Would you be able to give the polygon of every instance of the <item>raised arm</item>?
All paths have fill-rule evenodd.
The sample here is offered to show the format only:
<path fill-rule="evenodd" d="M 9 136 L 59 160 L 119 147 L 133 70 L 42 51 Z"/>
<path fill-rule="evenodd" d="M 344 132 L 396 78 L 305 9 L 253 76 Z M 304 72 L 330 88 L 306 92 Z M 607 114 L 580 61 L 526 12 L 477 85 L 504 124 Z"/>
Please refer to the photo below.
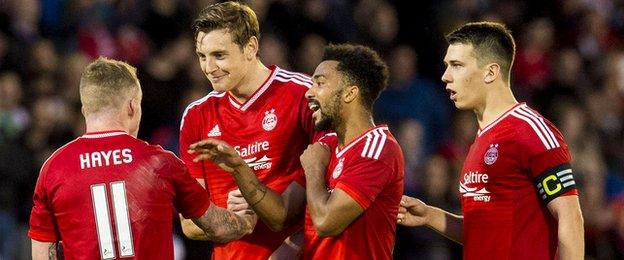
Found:
<path fill-rule="evenodd" d="M 399 211 L 397 218 L 397 222 L 402 225 L 410 227 L 416 227 L 425 225 L 452 240 L 458 243 L 462 244 L 463 228 L 463 217 L 445 211 L 439 208 L 430 206 L 417 199 L 404 195 L 401 200 Z"/>
<path fill-rule="evenodd" d="M 560 259 L 584 259 L 584 236 L 583 219 L 578 198 L 579 197 L 575 195 L 557 197 L 547 204 L 548 209 L 557 221 L 558 225 L 558 250 Z"/>
<path fill-rule="evenodd" d="M 287 227 L 299 218 L 304 211 L 305 203 L 305 193 L 304 189 L 300 184 L 293 182 L 282 195 L 268 188 L 267 186 L 260 182 L 254 173 L 234 149 L 226 143 L 222 141 L 213 139 L 206 139 L 190 146 L 189 153 L 193 153 L 197 154 L 196 161 L 205 160 L 211 160 L 221 168 L 226 171 L 232 174 L 237 184 L 242 195 L 256 213 L 271 230 L 275 231 L 279 231 Z M 233 208 L 235 211 L 241 209 Z"/>

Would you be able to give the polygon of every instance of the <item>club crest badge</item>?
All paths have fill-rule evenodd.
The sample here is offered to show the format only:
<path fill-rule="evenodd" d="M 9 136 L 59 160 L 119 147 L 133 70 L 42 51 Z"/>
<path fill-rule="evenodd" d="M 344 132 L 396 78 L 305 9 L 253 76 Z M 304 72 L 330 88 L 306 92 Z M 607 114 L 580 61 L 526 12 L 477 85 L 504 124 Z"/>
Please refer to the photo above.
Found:
<path fill-rule="evenodd" d="M 265 131 L 270 131 L 274 129 L 276 127 L 277 123 L 278 120 L 276 115 L 275 114 L 275 109 L 270 109 L 272 110 L 267 110 L 265 113 L 265 115 L 262 121 L 262 126 Z"/>
<path fill-rule="evenodd" d="M 484 161 L 487 165 L 491 165 L 495 163 L 498 157 L 498 148 L 497 150 L 498 144 L 491 144 L 486 152 L 484 156 Z"/>
<path fill-rule="evenodd" d="M 339 177 L 342 172 L 343 168 L 343 166 L 344 158 L 341 158 L 334 169 L 332 173 L 332 177 L 335 179 Z"/>

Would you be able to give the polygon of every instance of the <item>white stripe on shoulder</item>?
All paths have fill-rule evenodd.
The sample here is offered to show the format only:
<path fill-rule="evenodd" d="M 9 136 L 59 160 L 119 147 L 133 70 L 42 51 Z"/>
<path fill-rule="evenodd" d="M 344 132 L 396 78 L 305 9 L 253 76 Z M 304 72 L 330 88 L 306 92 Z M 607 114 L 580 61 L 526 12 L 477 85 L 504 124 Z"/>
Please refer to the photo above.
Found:
<path fill-rule="evenodd" d="M 525 116 L 535 123 L 535 124 L 539 129 L 544 137 L 548 142 L 551 147 L 554 148 L 556 147 L 554 142 L 552 139 L 551 135 L 548 134 L 549 130 L 547 126 L 541 122 L 538 118 L 527 111 L 526 112 L 526 107 L 524 108 L 520 108 L 517 112 Z"/>
<path fill-rule="evenodd" d="M 305 81 L 311 81 L 311 77 L 302 73 L 300 73 L 289 71 L 283 69 L 279 69 L 281 70 L 277 73 L 280 74 L 284 74 L 288 76 L 293 76 Z"/>
<path fill-rule="evenodd" d="M 550 128 L 546 123 L 544 120 L 543 116 L 540 115 L 536 113 L 528 107 L 524 106 L 526 107 L 520 108 L 524 111 L 531 115 L 536 119 L 539 121 L 540 125 L 541 125 L 552 142 L 554 148 L 559 147 L 560 147 L 560 145 L 551 129 Z"/>
<path fill-rule="evenodd" d="M 373 157 L 373 159 L 379 159 L 380 156 L 385 144 L 387 137 L 387 136 L 383 129 L 379 129 L 376 131 L 378 131 L 382 138 L 378 145 L 378 147 Z"/>
<path fill-rule="evenodd" d="M 210 98 L 217 98 L 222 97 L 227 93 L 225 92 L 220 93 L 216 91 L 213 91 L 204 97 L 193 102 L 188 105 L 183 113 L 180 126 L 180 130 L 181 130 L 184 124 L 186 115 L 190 109 L 201 104 L 205 102 Z"/>
<path fill-rule="evenodd" d="M 366 155 L 371 142 L 372 137 L 371 133 L 367 133 L 366 135 L 367 139 L 364 147 L 361 154 L 361 157 L 365 157 Z"/>
<path fill-rule="evenodd" d="M 290 81 L 296 83 L 300 85 L 306 86 L 307 88 L 311 88 L 312 84 L 312 82 L 304 81 L 301 80 L 293 77 L 294 78 L 287 78 L 282 75 L 278 75 L 274 78 L 277 80 L 281 82 L 288 82 Z"/>
<path fill-rule="evenodd" d="M 533 121 L 529 118 L 526 116 L 521 114 L 516 111 L 514 111 L 510 114 L 528 123 L 537 135 L 546 148 L 548 150 L 552 149 L 551 145 L 550 144 L 544 136 L 541 131 L 537 126 L 534 121 Z"/>
<path fill-rule="evenodd" d="M 371 145 L 367 151 L 366 157 L 373 158 L 373 157 L 378 145 L 381 138 L 381 136 L 376 129 L 371 132 L 372 133 L 374 137 L 372 140 L 372 141 Z"/>

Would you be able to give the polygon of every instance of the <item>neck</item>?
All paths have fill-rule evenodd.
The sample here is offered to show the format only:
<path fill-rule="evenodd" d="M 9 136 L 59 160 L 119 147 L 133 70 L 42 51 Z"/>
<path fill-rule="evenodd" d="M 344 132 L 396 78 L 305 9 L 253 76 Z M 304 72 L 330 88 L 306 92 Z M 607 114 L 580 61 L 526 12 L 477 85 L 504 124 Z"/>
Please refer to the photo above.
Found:
<path fill-rule="evenodd" d="M 348 112 L 341 118 L 345 119 L 341 122 L 339 122 L 338 126 L 334 128 L 340 143 L 341 147 L 357 138 L 375 126 L 372 115 L 369 111 L 359 110 L 360 111 Z"/>
<path fill-rule="evenodd" d="M 477 107 L 474 111 L 477 117 L 478 123 L 480 128 L 486 127 L 488 125 L 493 122 L 518 103 L 515 98 L 508 83 L 502 83 L 491 87 L 493 88 L 488 92 L 484 102 L 481 106 Z"/>
<path fill-rule="evenodd" d="M 267 67 L 258 60 L 251 66 L 249 72 L 241 80 L 239 86 L 229 91 L 232 96 L 238 101 L 242 103 L 245 102 L 259 89 L 269 76 L 271 72 Z"/>
<path fill-rule="evenodd" d="M 107 131 L 120 130 L 129 133 L 129 128 L 127 124 L 118 119 L 113 118 L 109 116 L 90 115 L 85 117 L 86 125 L 86 132 L 90 133 L 91 132 L 98 132 Z"/>

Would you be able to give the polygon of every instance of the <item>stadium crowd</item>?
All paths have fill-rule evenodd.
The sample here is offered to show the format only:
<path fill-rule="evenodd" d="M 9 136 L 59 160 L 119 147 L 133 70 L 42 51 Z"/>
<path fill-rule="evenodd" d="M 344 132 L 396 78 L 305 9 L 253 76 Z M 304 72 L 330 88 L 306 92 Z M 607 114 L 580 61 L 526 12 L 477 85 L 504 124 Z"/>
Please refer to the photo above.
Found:
<path fill-rule="evenodd" d="M 391 69 L 391 83 L 375 105 L 377 123 L 388 123 L 402 146 L 406 161 L 405 193 L 452 212 L 460 212 L 457 180 L 461 164 L 478 129 L 472 113 L 455 111 L 440 79 L 444 68 L 442 59 L 446 46 L 443 36 L 460 24 L 476 20 L 501 21 L 509 26 L 518 40 L 517 56 L 513 70 L 512 85 L 519 99 L 540 110 L 560 128 L 570 146 L 585 222 L 587 259 L 624 259 L 624 0 L 495 1 L 483 0 L 408 1 L 390 0 L 254 0 L 247 2 L 257 14 L 261 25 L 260 57 L 264 63 L 311 74 L 321 58 L 326 43 L 354 42 L 371 46 L 383 55 Z M 178 131 L 182 111 L 187 104 L 207 94 L 211 89 L 196 60 L 190 21 L 201 8 L 216 1 L 204 0 L 126 0 L 0 0 L 0 259 L 28 259 L 29 243 L 26 235 L 34 185 L 41 165 L 51 153 L 65 143 L 84 133 L 78 90 L 81 71 L 91 61 L 100 56 L 124 60 L 137 67 L 144 94 L 142 123 L 138 137 L 178 152 Z M 409 229 L 398 227 L 395 254 L 396 259 L 461 259 L 461 246 L 425 228 Z M 177 248 L 190 259 L 202 258 L 209 253 L 209 243 L 185 241 Z"/>

